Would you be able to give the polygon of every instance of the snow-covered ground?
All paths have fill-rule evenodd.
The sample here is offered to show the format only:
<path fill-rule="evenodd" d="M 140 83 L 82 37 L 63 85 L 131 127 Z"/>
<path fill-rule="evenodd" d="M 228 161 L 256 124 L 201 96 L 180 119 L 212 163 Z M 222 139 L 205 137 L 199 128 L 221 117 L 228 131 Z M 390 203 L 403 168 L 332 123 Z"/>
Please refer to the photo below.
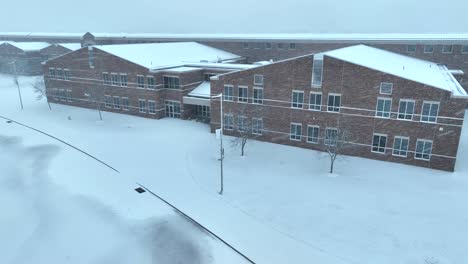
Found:
<path fill-rule="evenodd" d="M 148 193 L 138 195 L 134 190 L 137 181 L 165 198 L 230 243 L 257 263 L 430 263 L 447 264 L 464 263 L 468 256 L 468 163 L 468 128 L 464 130 L 455 173 L 451 173 L 397 164 L 350 157 L 337 161 L 335 176 L 327 175 L 328 162 L 322 153 L 308 150 L 260 142 L 249 142 L 243 158 L 227 144 L 225 166 L 225 194 L 218 196 L 219 180 L 218 142 L 205 124 L 173 119 L 153 120 L 104 112 L 102 122 L 95 111 L 53 104 L 50 112 L 45 101 L 37 101 L 29 85 L 33 78 L 21 78 L 25 110 L 20 110 L 17 92 L 10 78 L 0 75 L 0 114 L 48 132 L 94 155 L 121 171 L 116 173 L 86 156 L 51 139 L 13 123 L 0 122 L 0 249 L 0 263 L 62 263 L 173 263 L 178 257 L 181 263 L 240 263 L 244 260 L 222 244 L 183 219 Z"/>

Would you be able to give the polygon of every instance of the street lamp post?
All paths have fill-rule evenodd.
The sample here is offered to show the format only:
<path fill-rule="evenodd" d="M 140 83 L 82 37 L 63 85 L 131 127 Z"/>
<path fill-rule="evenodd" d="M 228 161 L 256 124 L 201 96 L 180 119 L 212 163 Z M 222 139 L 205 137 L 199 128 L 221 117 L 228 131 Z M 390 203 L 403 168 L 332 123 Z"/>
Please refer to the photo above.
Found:
<path fill-rule="evenodd" d="M 211 98 L 219 98 L 220 100 L 220 125 L 221 123 L 220 132 L 220 189 L 219 194 L 222 195 L 223 193 L 224 186 L 223 167 L 224 154 L 223 141 L 223 97 L 222 99 L 223 94 L 221 92 L 220 94 L 216 96 L 212 96 Z"/>

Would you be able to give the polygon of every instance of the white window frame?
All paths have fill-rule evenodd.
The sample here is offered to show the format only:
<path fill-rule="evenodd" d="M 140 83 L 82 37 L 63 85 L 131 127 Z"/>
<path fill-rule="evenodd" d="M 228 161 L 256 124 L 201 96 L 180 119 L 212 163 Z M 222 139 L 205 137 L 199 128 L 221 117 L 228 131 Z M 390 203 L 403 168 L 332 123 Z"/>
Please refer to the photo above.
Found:
<path fill-rule="evenodd" d="M 223 127 L 224 130 L 233 131 L 234 129 L 234 115 L 232 114 L 224 114 Z M 228 126 L 228 122 L 225 121 L 228 119 L 232 122 L 230 122 L 230 126 Z"/>
<path fill-rule="evenodd" d="M 415 44 L 408 44 L 407 47 L 407 52 L 410 53 L 415 53 L 417 50 L 417 45 Z M 415 50 L 410 50 L 409 48 L 410 46 L 415 48 L 413 49 Z"/>
<path fill-rule="evenodd" d="M 151 76 L 146 76 L 146 84 L 148 89 L 152 89 L 152 90 L 156 89 L 156 80 L 154 76 L 150 75 Z M 153 84 L 150 85 L 149 80 L 151 79 L 153 80 Z"/>
<path fill-rule="evenodd" d="M 440 102 L 432 101 L 423 101 L 421 108 L 421 113 L 420 122 L 427 123 L 437 123 L 439 111 L 440 111 Z M 424 114 L 423 116 L 424 109 L 424 105 L 427 104 L 431 104 L 430 108 L 429 109 L 429 115 L 431 112 L 432 106 L 433 104 L 437 104 L 438 105 L 437 112 L 435 117 L 435 121 L 425 121 L 423 120 Z M 428 119 L 432 118 L 430 117 L 432 116 L 428 115 Z"/>
<path fill-rule="evenodd" d="M 118 73 L 112 72 L 110 73 L 111 81 L 111 86 L 120 86 L 121 82 L 120 81 L 120 75 Z M 114 84 L 114 77 L 116 78 L 115 81 L 116 80 Z"/>
<path fill-rule="evenodd" d="M 129 102 L 129 98 L 127 97 L 123 97 L 121 98 L 122 104 L 122 110 L 127 111 L 129 111 L 130 104 Z M 122 103 L 126 100 L 127 104 Z"/>
<path fill-rule="evenodd" d="M 237 129 L 240 132 L 248 132 L 247 130 L 249 129 L 248 124 L 248 118 L 247 116 L 243 116 L 239 115 L 237 119 L 238 120 Z M 241 124 L 241 122 L 242 123 L 242 127 Z M 242 122 L 241 121 L 242 119 Z"/>
<path fill-rule="evenodd" d="M 373 133 L 372 138 L 371 152 L 374 153 L 381 154 L 385 155 L 386 153 L 387 148 L 388 136 L 387 134 L 375 133 Z M 374 138 L 375 136 L 379 136 L 379 145 L 377 147 L 378 150 L 376 151 L 374 151 Z M 385 137 L 385 146 L 383 148 L 383 152 L 377 151 L 382 148 L 380 145 L 380 137 Z"/>
<path fill-rule="evenodd" d="M 319 144 L 320 140 L 320 126 L 316 125 L 308 125 L 307 128 L 307 135 L 306 139 L 307 143 L 315 144 Z M 309 134 L 309 128 L 317 129 L 318 135 L 317 133 L 317 137 L 311 137 Z M 313 140 L 308 140 L 311 138 L 316 139 L 315 141 Z"/>
<path fill-rule="evenodd" d="M 66 95 L 67 102 L 73 102 L 72 91 L 72 89 L 66 89 L 66 93 L 67 97 Z"/>
<path fill-rule="evenodd" d="M 241 103 L 248 103 L 249 99 L 248 94 L 248 86 L 238 86 L 238 102 Z M 245 89 L 246 93 L 245 96 L 243 96 L 241 97 L 240 93 L 241 89 Z"/>
<path fill-rule="evenodd" d="M 106 95 L 104 96 L 105 100 L 105 107 L 108 108 L 112 108 L 113 106 L 113 102 L 112 96 L 108 95 Z M 109 102 L 111 102 L 112 100 L 112 103 Z"/>
<path fill-rule="evenodd" d="M 327 96 L 327 112 L 333 113 L 337 113 L 341 112 L 342 98 L 341 94 L 335 93 L 329 93 Z M 335 105 L 332 106 L 329 106 L 330 96 L 336 97 L 339 96 L 340 98 L 340 105 L 338 106 L 338 111 L 334 111 L 335 108 L 337 108 Z M 334 110 L 332 110 L 330 112 L 330 107 Z M 335 102 L 336 101 L 334 98 L 334 104 Z"/>
<path fill-rule="evenodd" d="M 139 103 L 138 105 L 139 109 L 139 113 L 144 113 L 146 114 L 148 112 L 147 101 L 146 99 L 140 99 L 139 97 L 138 101 Z M 145 106 L 143 110 L 145 111 L 142 111 L 141 102 L 144 102 Z"/>
<path fill-rule="evenodd" d="M 304 107 L 304 91 L 302 90 L 292 90 L 291 104 L 291 108 L 296 109 L 303 109 Z M 294 102 L 294 94 L 302 94 L 302 101 L 300 102 Z M 298 105 L 300 105 L 300 107 L 298 106 L 294 106 L 295 104 Z"/>
<path fill-rule="evenodd" d="M 423 52 L 427 54 L 435 52 L 434 51 L 434 45 L 424 45 L 424 51 Z M 431 51 L 427 51 L 426 47 L 427 49 L 427 47 L 431 47 Z"/>
<path fill-rule="evenodd" d="M 264 75 L 258 74 L 254 74 L 254 85 L 256 85 L 263 86 L 264 84 Z M 257 78 L 261 78 L 261 82 L 257 82 Z"/>
<path fill-rule="evenodd" d="M 147 105 L 148 113 L 154 115 L 156 114 L 156 102 L 153 100 L 147 100 Z M 150 105 L 151 104 L 153 104 L 153 110 L 151 110 Z"/>
<path fill-rule="evenodd" d="M 252 134 L 257 135 L 262 135 L 263 131 L 263 118 L 252 118 Z M 258 128 L 257 124 L 259 124 L 256 122 L 260 122 L 261 126 L 259 129 Z M 260 131 L 258 132 L 257 133 L 257 128 Z"/>
<path fill-rule="evenodd" d="M 408 155 L 410 139 L 409 137 L 399 136 L 395 136 L 394 139 L 392 150 L 392 156 L 403 157 L 405 157 L 405 159 Z M 406 150 L 401 149 L 401 140 L 407 140 L 407 146 Z M 399 139 L 400 139 L 400 148 L 398 149 L 395 148 L 396 140 Z M 404 151 L 405 153 L 405 155 L 397 154 L 396 155 L 395 151 L 402 152 Z"/>
<path fill-rule="evenodd" d="M 256 104 L 261 105 L 263 104 L 264 96 L 264 91 L 263 87 L 253 87 L 253 97 L 252 104 Z M 256 90 L 260 90 L 261 92 L 261 99 L 260 99 L 256 97 L 255 96 L 255 92 Z"/>
<path fill-rule="evenodd" d="M 121 73 L 119 74 L 120 76 L 120 86 L 125 87 L 129 86 L 128 85 L 128 75 L 125 73 Z M 125 79 L 125 82 L 122 81 L 122 77 L 126 78 Z"/>
<path fill-rule="evenodd" d="M 391 95 L 393 91 L 393 83 L 387 82 L 381 82 L 380 85 L 380 94 L 389 95 Z M 388 85 L 390 88 L 390 92 L 388 93 L 382 91 L 382 87 L 385 85 Z"/>
<path fill-rule="evenodd" d="M 434 144 L 432 140 L 424 139 L 420 139 L 418 138 L 416 142 L 414 154 L 414 159 L 419 160 L 430 161 L 432 156 L 432 151 L 434 147 Z M 423 156 L 418 158 L 417 156 L 418 154 L 425 155 L 424 151 L 425 149 L 425 144 L 427 143 L 431 143 L 431 147 L 428 160 L 427 158 L 426 160 Z M 417 151 L 417 147 L 419 142 L 421 142 L 424 144 L 423 147 L 422 153 L 418 152 Z"/>
<path fill-rule="evenodd" d="M 338 129 L 333 127 L 327 127 L 325 128 L 324 145 L 329 146 L 336 146 L 338 141 Z M 327 138 L 328 134 L 328 131 L 333 131 L 331 130 L 336 131 L 336 135 L 335 139 L 333 139 Z M 334 141 L 334 144 L 331 144 L 332 141 Z"/>
<path fill-rule="evenodd" d="M 310 92 L 309 97 L 309 110 L 314 111 L 321 111 L 322 102 L 323 98 L 322 92 Z M 316 104 L 315 100 L 313 104 L 311 102 L 312 98 L 316 98 L 317 95 L 320 95 L 320 104 L 318 105 Z M 318 106 L 318 108 L 319 109 L 312 108 L 313 105 L 315 107 Z"/>
<path fill-rule="evenodd" d="M 108 72 L 102 72 L 102 77 L 104 85 L 112 85 L 111 76 Z M 106 78 L 104 76 L 107 76 L 107 81 Z"/>
<path fill-rule="evenodd" d="M 312 74 L 311 85 L 312 87 L 321 88 L 323 83 L 323 74 L 324 62 L 323 55 L 316 55 L 313 57 Z M 319 83 L 315 82 L 316 67 L 318 67 L 316 61 L 321 61 L 320 76 L 320 81 Z"/>
<path fill-rule="evenodd" d="M 234 101 L 234 86 L 232 85 L 224 85 L 223 88 L 223 95 L 222 97 L 223 101 L 232 101 L 230 102 Z M 230 88 L 231 92 L 231 95 L 227 95 L 226 90 L 226 88 Z"/>
<path fill-rule="evenodd" d="M 121 107 L 121 98 L 118 96 L 113 96 L 113 108 L 115 109 L 119 109 L 120 111 Z M 116 99 L 118 99 L 119 105 L 118 103 L 118 108 L 115 102 Z"/>
<path fill-rule="evenodd" d="M 56 73 L 56 69 L 54 67 L 50 67 L 49 70 L 49 79 L 56 79 L 57 74 Z M 54 74 L 53 75 L 51 74 L 52 70 Z"/>
<path fill-rule="evenodd" d="M 386 97 L 378 97 L 377 99 L 375 116 L 379 118 L 387 118 L 385 119 L 391 118 L 392 108 L 392 98 Z M 379 111 L 378 107 L 379 105 L 379 101 L 384 101 L 383 107 L 382 111 Z M 388 112 L 386 111 L 385 110 L 385 106 L 388 101 L 390 102 L 390 107 Z M 379 115 L 380 112 L 383 115 Z M 384 116 L 387 114 L 388 114 L 388 116 Z"/>
<path fill-rule="evenodd" d="M 302 141 L 302 123 L 298 123 L 292 122 L 291 124 L 290 122 L 290 140 L 293 141 Z M 299 127 L 300 134 L 299 135 L 291 133 L 292 131 L 292 127 L 295 126 L 295 132 L 298 132 L 297 127 Z M 299 137 L 299 139 L 296 139 L 296 137 Z"/>
<path fill-rule="evenodd" d="M 443 45 L 442 48 L 442 53 L 445 54 L 449 54 L 453 53 L 453 44 L 448 44 L 450 45 Z M 450 51 L 444 51 L 445 47 L 450 47 Z"/>
<path fill-rule="evenodd" d="M 145 76 L 143 75 L 137 75 L 137 88 L 144 89 L 146 87 L 145 82 Z M 141 82 L 140 84 L 140 80 L 143 80 L 142 84 Z"/>
<path fill-rule="evenodd" d="M 169 89 L 180 89 L 181 87 L 180 81 L 180 77 L 179 76 L 171 75 L 163 75 L 163 84 L 164 88 Z M 173 81 L 175 87 L 168 87 L 172 85 L 170 85 L 166 86 L 166 78 L 172 79 L 175 80 L 177 79 L 177 85 L 175 85 L 175 81 Z M 171 82 L 168 83 L 171 84 Z"/>
<path fill-rule="evenodd" d="M 400 99 L 398 106 L 398 111 L 397 118 L 398 120 L 411 121 L 413 120 L 414 112 L 416 103 L 415 100 L 409 99 Z M 405 117 L 409 115 L 410 114 L 407 114 L 408 107 L 408 103 L 413 103 L 413 105 L 411 117 L 410 119 L 406 119 Z M 400 106 L 402 102 L 406 102 L 405 112 L 404 113 L 400 112 Z M 401 118 L 400 117 L 401 114 L 405 115 L 404 116 L 404 118 Z"/>

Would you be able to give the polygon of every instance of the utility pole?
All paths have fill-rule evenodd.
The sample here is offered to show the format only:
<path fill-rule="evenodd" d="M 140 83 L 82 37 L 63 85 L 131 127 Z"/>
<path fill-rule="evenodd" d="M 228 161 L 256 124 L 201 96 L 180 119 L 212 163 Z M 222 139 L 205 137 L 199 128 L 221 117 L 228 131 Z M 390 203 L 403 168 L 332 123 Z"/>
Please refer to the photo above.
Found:
<path fill-rule="evenodd" d="M 223 138 L 223 102 L 222 93 L 219 95 L 220 99 L 220 119 L 221 123 L 220 134 L 220 171 L 220 189 L 219 194 L 222 195 L 223 193 L 223 161 L 224 157 Z"/>
<path fill-rule="evenodd" d="M 11 63 L 13 66 L 13 71 L 14 77 L 14 81 L 17 87 L 18 91 L 19 97 L 21 108 L 21 110 L 23 110 L 23 106 L 22 97 L 19 84 L 18 79 L 17 71 L 16 66 L 16 61 L 14 61 Z"/>

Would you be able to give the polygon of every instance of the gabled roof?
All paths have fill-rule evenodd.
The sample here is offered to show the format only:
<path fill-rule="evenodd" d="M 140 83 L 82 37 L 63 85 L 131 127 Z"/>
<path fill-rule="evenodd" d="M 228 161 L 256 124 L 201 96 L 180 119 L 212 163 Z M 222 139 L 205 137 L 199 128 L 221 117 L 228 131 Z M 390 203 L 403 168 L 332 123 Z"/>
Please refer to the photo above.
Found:
<path fill-rule="evenodd" d="M 446 67 L 432 62 L 419 59 L 363 45 L 357 45 L 321 53 L 324 55 L 376 70 L 430 86 L 450 91 L 455 96 L 468 96 L 466 92 L 456 80 Z"/>
<path fill-rule="evenodd" d="M 79 43 L 59 43 L 56 45 L 59 45 L 68 49 L 72 51 L 73 51 L 77 50 L 81 48 L 81 44 Z"/>
<path fill-rule="evenodd" d="M 52 44 L 45 42 L 7 42 L 7 43 L 20 49 L 26 52 L 31 51 L 39 51 L 50 46 Z"/>
<path fill-rule="evenodd" d="M 194 42 L 179 42 L 177 43 L 161 43 L 139 44 L 107 45 L 97 45 L 93 47 L 104 51 L 150 69 L 184 65 L 188 63 L 209 62 L 215 62 L 240 58 L 240 56 Z"/>

